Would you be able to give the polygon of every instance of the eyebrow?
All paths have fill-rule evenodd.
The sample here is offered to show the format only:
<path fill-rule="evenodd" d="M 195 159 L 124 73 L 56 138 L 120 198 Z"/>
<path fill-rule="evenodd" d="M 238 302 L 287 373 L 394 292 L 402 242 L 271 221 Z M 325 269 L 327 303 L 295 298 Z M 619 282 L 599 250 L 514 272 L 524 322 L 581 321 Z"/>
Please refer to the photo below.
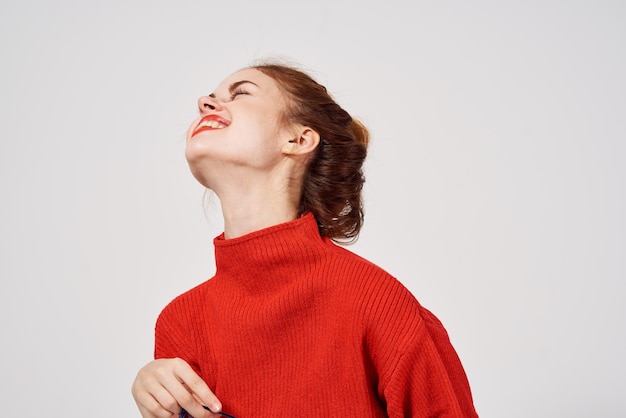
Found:
<path fill-rule="evenodd" d="M 229 86 L 228 90 L 231 95 L 239 86 L 240 86 L 247 83 L 252 84 L 257 87 L 259 86 L 255 83 L 251 81 L 247 80 L 241 80 L 233 83 Z M 209 97 L 216 98 L 216 97 L 215 93 L 211 93 L 210 95 L 209 93 Z"/>

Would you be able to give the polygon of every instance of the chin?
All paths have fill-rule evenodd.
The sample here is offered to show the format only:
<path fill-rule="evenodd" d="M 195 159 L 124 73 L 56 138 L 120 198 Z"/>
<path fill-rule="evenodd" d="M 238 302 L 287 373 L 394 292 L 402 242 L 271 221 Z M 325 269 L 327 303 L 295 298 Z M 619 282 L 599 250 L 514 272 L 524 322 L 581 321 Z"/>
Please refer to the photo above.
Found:
<path fill-rule="evenodd" d="M 203 170 L 195 169 L 194 168 L 194 167 L 190 165 L 190 169 L 191 173 L 196 180 L 204 187 L 208 189 L 212 189 L 211 185 L 211 181 L 207 178 L 206 174 Z"/>
<path fill-rule="evenodd" d="M 191 154 L 187 152 L 186 153 L 187 162 L 191 173 L 196 180 L 205 188 L 213 190 L 216 182 L 223 174 L 219 168 L 222 165 L 214 160 L 209 159 L 206 155 L 201 155 L 197 153 Z"/>

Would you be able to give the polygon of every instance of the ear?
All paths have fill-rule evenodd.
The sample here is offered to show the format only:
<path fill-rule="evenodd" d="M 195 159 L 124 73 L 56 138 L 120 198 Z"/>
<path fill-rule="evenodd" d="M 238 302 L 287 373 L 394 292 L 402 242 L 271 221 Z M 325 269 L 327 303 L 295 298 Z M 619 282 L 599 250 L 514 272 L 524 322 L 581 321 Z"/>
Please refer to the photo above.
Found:
<path fill-rule="evenodd" d="M 300 126 L 292 131 L 293 134 L 290 139 L 286 141 L 282 148 L 282 152 L 287 155 L 304 155 L 312 153 L 317 147 L 320 141 L 320 136 L 318 132 L 307 126 Z"/>

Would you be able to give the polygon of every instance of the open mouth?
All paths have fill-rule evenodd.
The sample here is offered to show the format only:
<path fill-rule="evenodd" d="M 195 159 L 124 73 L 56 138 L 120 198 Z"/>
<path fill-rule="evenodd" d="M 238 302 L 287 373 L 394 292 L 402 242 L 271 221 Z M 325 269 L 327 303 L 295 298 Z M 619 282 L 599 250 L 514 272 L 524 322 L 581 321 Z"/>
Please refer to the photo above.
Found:
<path fill-rule="evenodd" d="M 208 115 L 202 118 L 193 132 L 191 136 L 193 137 L 197 134 L 205 131 L 221 129 L 228 127 L 231 122 L 217 115 L 211 114 L 213 115 Z"/>

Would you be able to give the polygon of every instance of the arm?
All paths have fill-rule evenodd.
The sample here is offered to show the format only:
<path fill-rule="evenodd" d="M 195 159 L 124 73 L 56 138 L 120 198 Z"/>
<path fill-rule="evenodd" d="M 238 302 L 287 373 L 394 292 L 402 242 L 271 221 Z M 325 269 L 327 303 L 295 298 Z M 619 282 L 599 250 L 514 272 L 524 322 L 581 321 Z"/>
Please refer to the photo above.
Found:
<path fill-rule="evenodd" d="M 474 408 L 469 383 L 459 358 L 450 342 L 446 331 L 438 319 L 430 312 L 421 307 L 421 322 L 407 348 L 399 358 L 384 387 L 384 396 L 386 400 L 389 417 L 438 417 L 461 418 L 478 417 Z"/>
<path fill-rule="evenodd" d="M 412 294 L 398 281 L 387 276 L 377 280 L 377 286 L 372 286 L 374 295 L 364 307 L 368 320 L 367 346 L 378 377 L 378 396 L 386 407 L 389 418 L 411 417 L 416 418 L 464 418 L 477 417 L 474 407 L 469 384 L 464 369 L 443 325 L 431 312 L 421 306 Z"/>

